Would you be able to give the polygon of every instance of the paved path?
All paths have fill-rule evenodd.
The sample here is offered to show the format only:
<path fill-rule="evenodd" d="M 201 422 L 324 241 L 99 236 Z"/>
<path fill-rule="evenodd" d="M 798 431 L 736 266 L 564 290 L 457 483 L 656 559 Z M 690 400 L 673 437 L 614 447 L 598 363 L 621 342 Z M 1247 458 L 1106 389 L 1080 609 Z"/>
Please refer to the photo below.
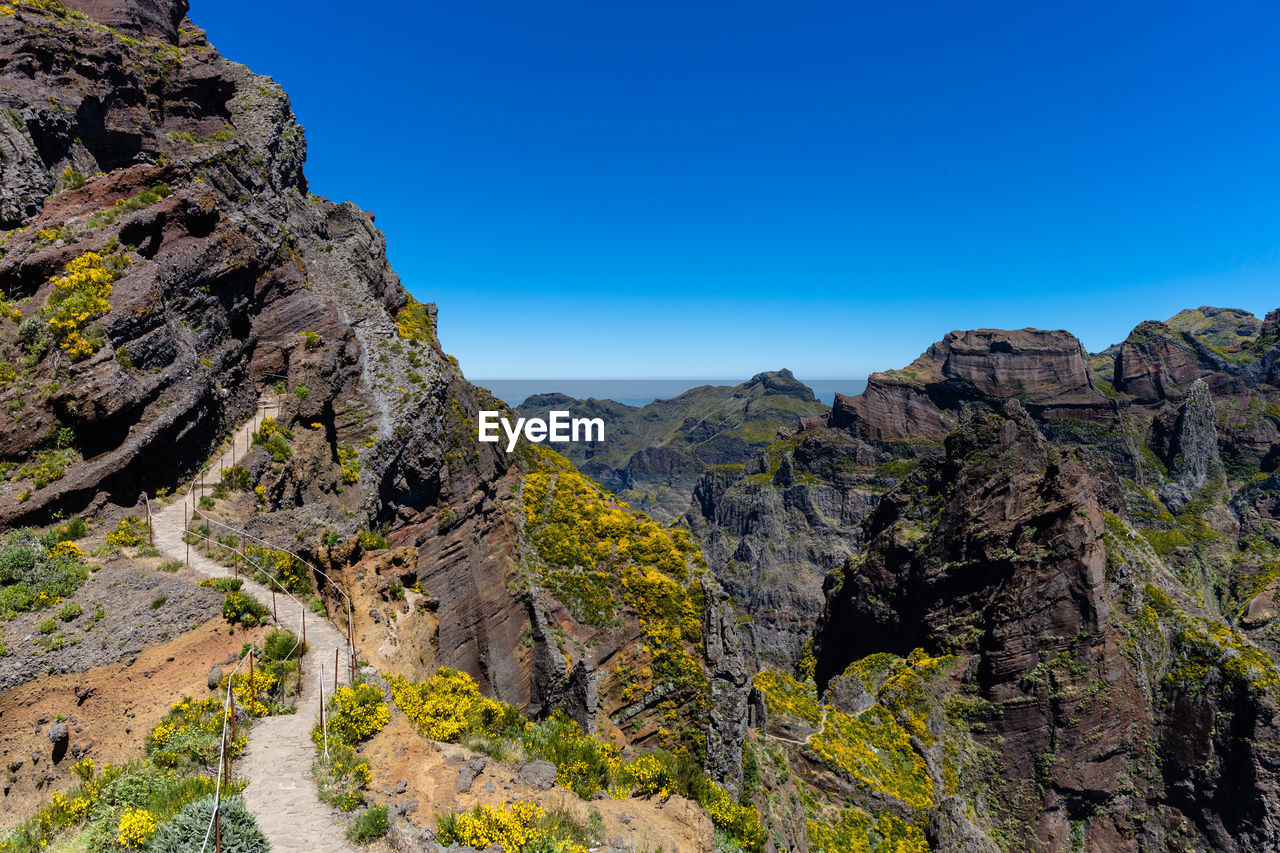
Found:
<path fill-rule="evenodd" d="M 250 780 L 242 798 L 272 845 L 273 853 L 354 853 L 344 839 L 344 827 L 337 821 L 338 813 L 319 799 L 311 767 L 316 754 L 309 733 L 319 718 L 321 664 L 325 671 L 326 697 L 333 687 L 334 650 L 338 648 L 341 661 L 339 683 L 348 683 L 346 642 L 342 634 L 320 615 L 307 613 L 306 637 L 310 650 L 304 657 L 304 685 L 296 714 L 257 719 L 249 731 L 248 748 L 238 762 L 237 775 Z M 185 560 L 187 551 L 182 536 L 184 513 L 192 514 L 191 493 L 155 514 L 154 545 L 169 559 Z M 266 414 L 260 406 L 257 415 L 234 435 L 232 446 L 205 477 L 205 489 L 220 480 L 220 470 L 243 458 L 250 448 L 251 436 Z M 303 608 L 286 595 L 277 593 L 278 623 L 298 633 Z M 193 547 L 190 553 L 191 568 L 213 577 L 231 576 L 232 570 L 203 556 Z M 265 603 L 271 601 L 271 591 L 246 577 L 243 588 Z"/>

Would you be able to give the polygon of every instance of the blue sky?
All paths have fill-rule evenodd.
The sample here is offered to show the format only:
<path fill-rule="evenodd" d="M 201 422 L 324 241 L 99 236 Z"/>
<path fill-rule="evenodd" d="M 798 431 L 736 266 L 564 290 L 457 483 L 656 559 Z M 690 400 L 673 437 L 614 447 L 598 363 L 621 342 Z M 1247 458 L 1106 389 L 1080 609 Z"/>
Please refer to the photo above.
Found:
<path fill-rule="evenodd" d="M 191 16 L 223 53 L 284 84 L 308 136 L 311 190 L 374 210 L 395 267 L 412 294 L 439 303 L 442 341 L 472 377 L 732 377 L 787 366 L 803 377 L 847 377 L 905 364 L 951 328 L 1068 328 L 1093 351 L 1122 339 L 1136 323 L 1206 303 L 1265 312 L 1280 306 L 1280 50 L 1280 5 L 1272 3 L 1073 3 L 649 2 L 448 3 L 191 0 Z"/>

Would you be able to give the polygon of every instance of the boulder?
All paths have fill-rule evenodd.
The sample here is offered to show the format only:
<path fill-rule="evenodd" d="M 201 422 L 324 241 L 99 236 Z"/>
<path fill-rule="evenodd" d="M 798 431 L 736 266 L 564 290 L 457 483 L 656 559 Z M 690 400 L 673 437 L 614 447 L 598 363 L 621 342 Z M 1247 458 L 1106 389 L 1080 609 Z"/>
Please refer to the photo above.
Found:
<path fill-rule="evenodd" d="M 557 775 L 556 765 L 549 761 L 539 760 L 526 763 L 521 766 L 518 773 L 518 779 L 520 783 L 540 790 L 547 790 L 554 786 Z"/>

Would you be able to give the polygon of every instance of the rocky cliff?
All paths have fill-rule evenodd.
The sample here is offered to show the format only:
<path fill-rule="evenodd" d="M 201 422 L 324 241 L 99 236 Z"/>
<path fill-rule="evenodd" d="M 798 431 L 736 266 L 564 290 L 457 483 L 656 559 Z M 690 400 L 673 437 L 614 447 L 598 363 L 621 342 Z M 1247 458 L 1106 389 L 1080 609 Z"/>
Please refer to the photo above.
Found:
<path fill-rule="evenodd" d="M 842 565 L 827 574 L 812 654 L 764 656 L 773 666 L 755 677 L 769 720 L 749 746 L 766 762 L 781 750 L 800 789 L 810 849 L 832 850 L 870 836 L 891 849 L 1001 850 L 1266 850 L 1280 841 L 1275 811 L 1277 729 L 1276 594 L 1280 533 L 1275 471 L 1280 453 L 1280 391 L 1270 382 L 1277 353 L 1273 314 L 1261 323 L 1244 311 L 1204 308 L 1138 327 L 1125 343 L 1091 357 L 1066 333 L 982 331 L 950 334 L 905 370 L 875 374 L 861 398 L 839 398 L 828 420 L 768 449 L 751 474 L 709 472 L 699 484 L 689 519 L 715 569 L 747 614 L 770 612 L 763 592 L 787 588 L 763 573 L 742 582 L 743 567 L 766 566 L 747 530 L 768 530 L 760 541 L 822 543 L 814 552 L 787 554 L 790 587 L 819 575 L 820 558 Z M 794 510 L 798 472 L 839 470 L 865 499 L 847 516 L 818 525 Z M 773 806 L 787 775 L 763 774 L 758 802 L 778 826 L 792 826 L 797 813 Z M 798 623 L 797 597 L 778 610 Z M 817 475 L 808 489 L 829 489 L 831 479 Z"/>
<path fill-rule="evenodd" d="M 346 584 L 359 604 L 353 617 L 362 654 L 409 675 L 446 664 L 470 672 L 488 693 L 540 715 L 562 707 L 590 728 L 604 727 L 626 742 L 696 747 L 721 779 L 735 780 L 739 744 L 707 726 L 742 703 L 750 677 L 713 606 L 717 591 L 691 541 L 667 539 L 667 549 L 605 559 L 599 549 L 567 554 L 552 547 L 559 501 L 574 501 L 653 538 L 669 535 L 577 475 L 565 461 L 524 448 L 515 456 L 476 441 L 475 412 L 503 405 L 469 383 L 439 343 L 435 306 L 413 300 L 390 267 L 372 215 L 351 202 L 335 203 L 310 192 L 303 171 L 307 143 L 278 84 L 222 57 L 186 15 L 186 0 L 14 0 L 0 5 L 0 276 L 4 299 L 0 325 L 0 435 L 5 481 L 0 487 L 0 524 L 13 525 L 136 502 L 189 484 L 236 425 L 265 402 L 273 419 L 239 463 L 245 527 L 303 552 Z M 398 625 L 387 613 L 408 589 L 420 605 Z M 336 591 L 321 584 L 323 604 L 340 607 Z M 702 640 L 714 625 L 717 643 Z"/>

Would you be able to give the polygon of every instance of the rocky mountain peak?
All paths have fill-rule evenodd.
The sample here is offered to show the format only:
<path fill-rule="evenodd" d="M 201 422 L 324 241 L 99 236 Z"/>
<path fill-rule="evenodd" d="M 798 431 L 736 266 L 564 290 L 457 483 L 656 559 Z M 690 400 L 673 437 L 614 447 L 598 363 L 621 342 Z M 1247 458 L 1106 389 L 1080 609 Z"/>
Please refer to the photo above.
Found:
<path fill-rule="evenodd" d="M 798 380 L 789 369 L 784 368 L 778 371 L 768 371 L 757 374 L 738 388 L 735 393 L 737 397 L 766 394 L 779 394 L 791 397 L 804 402 L 815 403 L 816 399 L 811 388 Z"/>
<path fill-rule="evenodd" d="M 855 398 L 836 394 L 830 425 L 850 429 L 879 440 L 940 439 L 956 426 L 960 405 L 966 401 L 1020 398 L 1036 413 L 1070 411 L 1076 416 L 1088 419 L 1107 407 L 1105 399 L 1093 388 L 1084 348 L 1076 338 L 1066 331 L 982 329 L 950 332 L 906 368 L 871 374 L 865 393 Z"/>

